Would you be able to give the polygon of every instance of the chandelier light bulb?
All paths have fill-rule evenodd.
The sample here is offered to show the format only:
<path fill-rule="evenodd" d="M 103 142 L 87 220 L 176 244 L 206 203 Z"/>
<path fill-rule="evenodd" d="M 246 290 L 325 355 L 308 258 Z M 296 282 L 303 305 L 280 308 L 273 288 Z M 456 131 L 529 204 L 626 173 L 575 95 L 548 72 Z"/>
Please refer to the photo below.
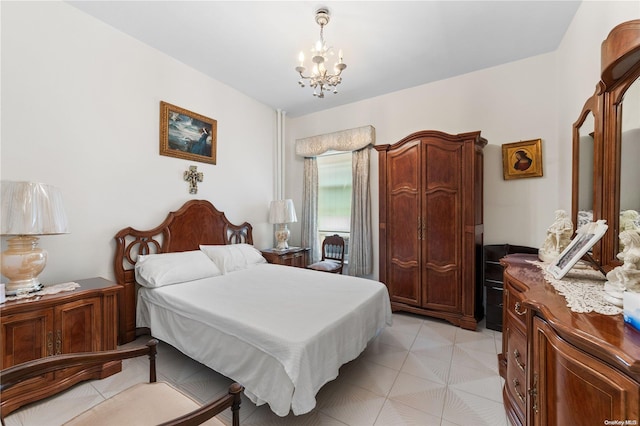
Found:
<path fill-rule="evenodd" d="M 305 59 L 303 51 L 300 51 L 298 58 L 298 59 L 300 63 L 300 67 L 303 67 L 304 65 L 304 59 Z"/>

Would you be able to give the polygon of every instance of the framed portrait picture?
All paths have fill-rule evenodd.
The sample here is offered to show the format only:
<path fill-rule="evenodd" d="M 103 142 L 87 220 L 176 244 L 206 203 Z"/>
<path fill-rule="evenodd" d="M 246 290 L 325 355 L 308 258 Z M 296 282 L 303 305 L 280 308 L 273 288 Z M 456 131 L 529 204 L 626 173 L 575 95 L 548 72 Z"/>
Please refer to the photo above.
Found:
<path fill-rule="evenodd" d="M 579 228 L 573 240 L 558 257 L 555 261 L 550 264 L 546 269 L 557 279 L 562 279 L 569 271 L 602 237 L 608 228 L 605 220 L 599 220 L 596 222 L 591 222 L 586 224 Z"/>
<path fill-rule="evenodd" d="M 502 144 L 503 170 L 503 175 L 505 180 L 534 177 L 539 177 L 543 176 L 542 158 L 541 139 L 532 140 L 506 144 Z"/>
<path fill-rule="evenodd" d="M 217 134 L 217 121 L 196 113 L 162 101 L 160 105 L 160 155 L 168 156 L 212 164 L 216 164 Z"/>

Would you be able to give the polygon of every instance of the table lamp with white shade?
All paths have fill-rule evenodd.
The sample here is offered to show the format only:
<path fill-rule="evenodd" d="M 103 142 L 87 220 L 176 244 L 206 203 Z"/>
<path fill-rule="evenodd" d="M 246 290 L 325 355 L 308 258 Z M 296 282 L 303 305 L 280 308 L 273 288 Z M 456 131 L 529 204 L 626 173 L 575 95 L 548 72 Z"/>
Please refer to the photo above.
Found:
<path fill-rule="evenodd" d="M 1 274 L 9 280 L 6 284 L 6 294 L 10 295 L 39 290 L 42 286 L 37 276 L 45 269 L 47 258 L 47 252 L 37 247 L 40 235 L 51 235 L 68 233 L 68 227 L 67 218 L 64 210 L 61 191 L 55 187 L 41 183 L 25 182 L 1 181 L 1 235 L 6 236 L 13 236 L 7 240 L 8 249 L 1 253 Z"/>
<path fill-rule="evenodd" d="M 283 200 L 275 200 L 270 202 L 269 222 L 278 225 L 275 232 L 276 246 L 276 250 L 285 250 L 289 248 L 288 241 L 290 234 L 287 224 L 290 223 L 297 222 L 297 219 L 294 205 L 292 199 L 287 199 Z"/>

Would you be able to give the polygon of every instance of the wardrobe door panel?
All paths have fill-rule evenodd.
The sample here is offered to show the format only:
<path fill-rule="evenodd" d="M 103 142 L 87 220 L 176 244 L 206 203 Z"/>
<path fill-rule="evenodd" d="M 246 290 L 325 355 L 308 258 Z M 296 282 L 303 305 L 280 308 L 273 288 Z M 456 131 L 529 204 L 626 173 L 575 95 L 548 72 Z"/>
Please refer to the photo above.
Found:
<path fill-rule="evenodd" d="M 460 262 L 460 244 L 462 240 L 461 225 L 460 190 L 462 151 L 463 145 L 439 140 L 426 140 L 424 154 L 424 191 L 423 214 L 425 226 L 423 241 L 424 293 L 423 306 L 432 309 L 459 311 L 461 307 Z"/>
<path fill-rule="evenodd" d="M 420 261 L 419 229 L 420 213 L 420 196 L 419 192 L 420 178 L 420 145 L 416 142 L 396 151 L 390 152 L 387 158 L 387 180 L 388 184 L 387 219 L 388 256 L 387 273 L 390 296 L 392 301 L 414 304 L 420 304 Z"/>

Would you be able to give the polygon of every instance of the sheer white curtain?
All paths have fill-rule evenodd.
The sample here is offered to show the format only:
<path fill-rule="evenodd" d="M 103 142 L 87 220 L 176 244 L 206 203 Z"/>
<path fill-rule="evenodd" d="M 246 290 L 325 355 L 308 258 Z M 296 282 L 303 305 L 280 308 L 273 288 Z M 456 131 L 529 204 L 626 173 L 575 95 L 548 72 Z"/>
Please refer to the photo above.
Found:
<path fill-rule="evenodd" d="M 311 259 L 315 261 L 319 260 L 319 244 L 317 237 L 318 177 L 316 157 L 330 150 L 353 152 L 352 166 L 353 184 L 350 229 L 350 249 L 348 275 L 360 276 L 370 274 L 372 270 L 372 252 L 371 207 L 369 171 L 370 148 L 375 142 L 375 130 L 372 125 L 362 127 L 296 140 L 296 154 L 305 158 L 304 167 L 303 211 L 302 226 L 302 243 L 306 246 L 311 248 Z"/>

